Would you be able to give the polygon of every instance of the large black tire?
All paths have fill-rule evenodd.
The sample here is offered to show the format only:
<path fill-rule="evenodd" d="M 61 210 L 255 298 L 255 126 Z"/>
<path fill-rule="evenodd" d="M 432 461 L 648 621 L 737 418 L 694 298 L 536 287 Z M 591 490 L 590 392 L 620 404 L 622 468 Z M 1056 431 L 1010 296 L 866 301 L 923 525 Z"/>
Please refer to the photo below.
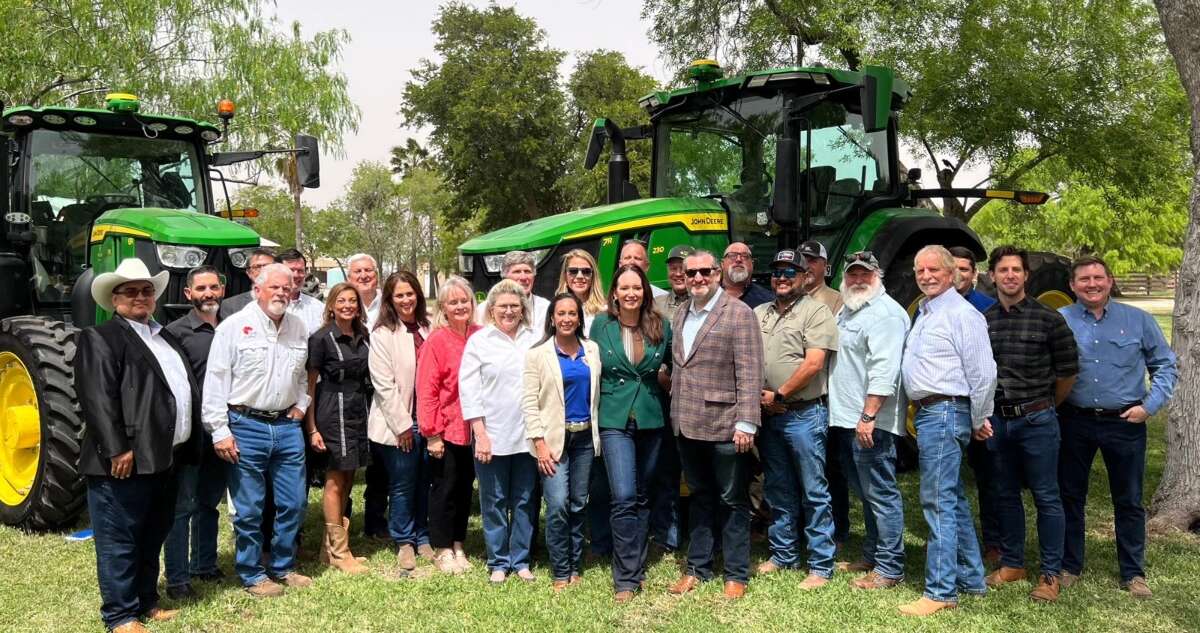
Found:
<path fill-rule="evenodd" d="M 909 252 L 894 259 L 884 272 L 884 285 L 887 292 L 893 299 L 909 312 L 910 316 L 914 315 L 917 301 L 922 295 L 916 281 L 913 267 L 915 252 Z"/>
<path fill-rule="evenodd" d="M 1030 273 L 1026 288 L 1027 294 L 1041 302 L 1051 309 L 1058 309 L 1074 301 L 1076 297 L 1070 288 L 1071 270 L 1071 261 L 1063 256 L 1047 252 L 1029 252 Z"/>
<path fill-rule="evenodd" d="M 53 530 L 73 525 L 83 510 L 85 501 L 83 480 L 77 472 L 83 427 L 80 408 L 75 394 L 73 368 L 76 329 L 62 322 L 38 317 L 13 317 L 0 321 L 0 352 L 10 352 L 19 358 L 29 372 L 37 397 L 41 435 L 37 473 L 29 490 L 23 501 L 15 505 L 0 503 L 0 523 L 28 530 Z"/>

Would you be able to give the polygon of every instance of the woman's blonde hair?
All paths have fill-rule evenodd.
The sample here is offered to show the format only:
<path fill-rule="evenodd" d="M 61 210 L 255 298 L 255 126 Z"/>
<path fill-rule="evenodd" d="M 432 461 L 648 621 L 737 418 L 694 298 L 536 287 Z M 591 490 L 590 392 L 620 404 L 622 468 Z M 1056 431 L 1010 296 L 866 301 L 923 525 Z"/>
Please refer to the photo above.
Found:
<path fill-rule="evenodd" d="M 474 311 L 476 306 L 473 289 L 463 277 L 456 275 L 452 275 L 440 285 L 437 294 L 437 310 L 431 324 L 431 331 L 439 328 L 448 326 L 448 321 L 443 308 L 451 291 L 458 290 L 465 294 L 470 304 L 471 321 L 474 317 Z"/>
<path fill-rule="evenodd" d="M 561 260 L 560 276 L 557 293 L 571 292 L 568 283 L 568 269 L 570 260 L 577 258 L 587 261 L 593 272 L 587 296 L 583 303 L 583 311 L 589 315 L 594 315 L 606 309 L 606 299 L 600 288 L 598 267 L 595 259 L 588 251 L 581 249 L 573 249 L 564 255 Z"/>
<path fill-rule="evenodd" d="M 485 324 L 494 325 L 495 321 L 493 312 L 496 302 L 501 295 L 513 295 L 518 297 L 522 310 L 521 325 L 530 326 L 532 309 L 530 297 L 518 283 L 509 279 L 502 279 L 489 290 L 486 300 L 485 309 Z"/>

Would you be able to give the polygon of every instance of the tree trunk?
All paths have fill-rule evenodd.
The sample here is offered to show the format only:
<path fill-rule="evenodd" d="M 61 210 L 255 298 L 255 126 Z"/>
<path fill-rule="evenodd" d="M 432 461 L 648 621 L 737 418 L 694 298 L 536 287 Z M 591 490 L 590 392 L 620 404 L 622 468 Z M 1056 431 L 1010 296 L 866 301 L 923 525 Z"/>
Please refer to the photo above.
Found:
<path fill-rule="evenodd" d="M 1155 0 L 1168 47 L 1174 59 L 1191 107 L 1191 129 L 1190 142 L 1195 172 L 1190 199 L 1189 225 L 1186 235 L 1173 318 L 1173 346 L 1178 358 L 1179 380 L 1168 408 L 1166 461 L 1161 481 L 1154 495 L 1150 510 L 1151 529 L 1188 529 L 1200 523 L 1200 425 L 1195 424 L 1195 413 L 1200 407 L 1200 317 L 1196 312 L 1200 305 L 1200 0 Z"/>

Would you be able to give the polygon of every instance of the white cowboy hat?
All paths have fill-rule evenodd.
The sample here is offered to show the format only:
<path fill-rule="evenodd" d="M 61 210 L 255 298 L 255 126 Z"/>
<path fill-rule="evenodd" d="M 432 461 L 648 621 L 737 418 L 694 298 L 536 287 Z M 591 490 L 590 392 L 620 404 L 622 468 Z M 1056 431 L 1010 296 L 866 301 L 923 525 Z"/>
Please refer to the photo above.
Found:
<path fill-rule="evenodd" d="M 164 270 L 157 274 L 152 276 L 144 262 L 137 258 L 128 258 L 121 262 L 115 271 L 101 274 L 95 277 L 91 286 L 92 296 L 98 306 L 109 312 L 114 311 L 113 298 L 113 290 L 123 283 L 134 281 L 150 281 L 155 289 L 155 298 L 160 297 L 167 287 L 169 279 L 169 272 Z"/>

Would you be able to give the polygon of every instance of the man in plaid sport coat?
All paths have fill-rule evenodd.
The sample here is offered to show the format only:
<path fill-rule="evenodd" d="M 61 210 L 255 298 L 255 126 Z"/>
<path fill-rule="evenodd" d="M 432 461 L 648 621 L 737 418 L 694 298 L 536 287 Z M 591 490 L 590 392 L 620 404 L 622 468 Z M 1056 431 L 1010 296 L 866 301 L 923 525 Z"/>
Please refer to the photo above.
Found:
<path fill-rule="evenodd" d="M 753 311 L 741 301 L 731 298 L 721 290 L 721 271 L 712 252 L 696 251 L 684 260 L 690 301 L 681 306 L 672 322 L 673 354 L 671 416 L 685 478 L 691 493 L 689 529 L 690 539 L 685 575 L 668 590 L 675 594 L 685 594 L 713 576 L 714 522 L 722 531 L 721 544 L 724 556 L 724 595 L 734 599 L 744 595 L 749 574 L 751 509 L 749 491 L 752 467 L 749 452 L 759 425 L 763 362 L 761 339 Z"/>

